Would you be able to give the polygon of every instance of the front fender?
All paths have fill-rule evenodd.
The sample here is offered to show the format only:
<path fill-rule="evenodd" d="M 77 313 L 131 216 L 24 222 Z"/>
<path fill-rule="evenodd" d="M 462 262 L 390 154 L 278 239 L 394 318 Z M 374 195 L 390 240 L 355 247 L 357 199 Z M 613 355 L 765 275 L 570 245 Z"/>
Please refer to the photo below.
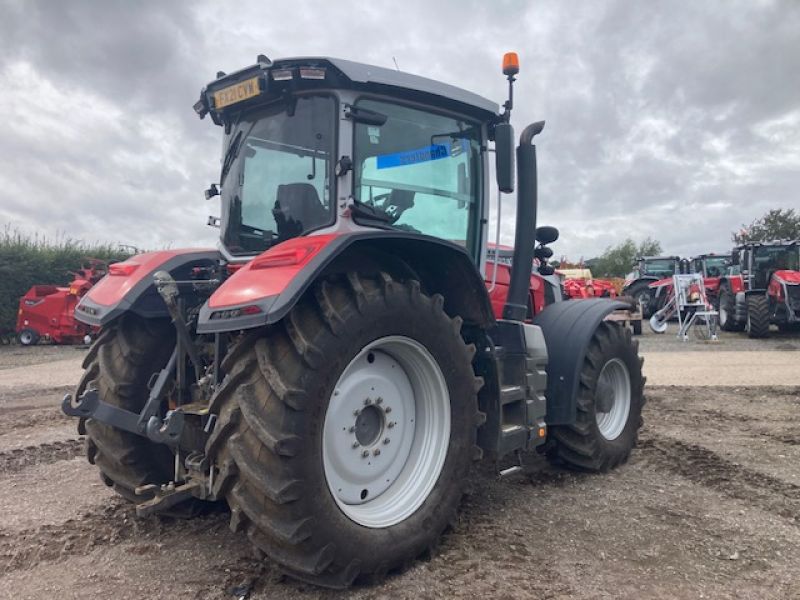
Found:
<path fill-rule="evenodd" d="M 93 326 L 103 326 L 127 311 L 132 311 L 146 318 L 168 316 L 166 306 L 153 285 L 153 275 L 156 271 L 165 270 L 179 280 L 189 279 L 189 271 L 196 266 L 208 267 L 218 263 L 221 256 L 216 249 L 184 249 L 153 252 L 136 255 L 122 262 L 110 265 L 108 274 L 95 285 L 82 297 L 75 310 L 75 319 Z"/>
<path fill-rule="evenodd" d="M 576 402 L 579 389 L 580 372 L 591 340 L 597 328 L 607 315 L 618 309 L 629 309 L 630 305 L 623 302 L 600 298 L 582 300 L 574 300 L 551 305 L 533 319 L 533 324 L 541 327 L 547 346 L 548 355 L 546 400 L 547 404 L 546 422 L 550 425 L 565 425 L 574 423 L 576 418 Z"/>

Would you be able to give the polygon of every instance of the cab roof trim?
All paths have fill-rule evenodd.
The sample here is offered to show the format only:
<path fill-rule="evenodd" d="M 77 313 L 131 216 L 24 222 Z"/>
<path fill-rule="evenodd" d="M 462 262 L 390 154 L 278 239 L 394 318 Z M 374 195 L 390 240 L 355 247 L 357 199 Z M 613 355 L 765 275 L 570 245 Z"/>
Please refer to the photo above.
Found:
<path fill-rule="evenodd" d="M 273 67 L 285 62 L 308 61 L 309 63 L 328 62 L 338 69 L 348 78 L 355 83 L 384 85 L 416 91 L 437 96 L 471 106 L 496 115 L 499 111 L 499 105 L 492 101 L 479 95 L 460 88 L 424 77 L 400 71 L 332 57 L 295 57 L 278 59 L 273 62 Z"/>

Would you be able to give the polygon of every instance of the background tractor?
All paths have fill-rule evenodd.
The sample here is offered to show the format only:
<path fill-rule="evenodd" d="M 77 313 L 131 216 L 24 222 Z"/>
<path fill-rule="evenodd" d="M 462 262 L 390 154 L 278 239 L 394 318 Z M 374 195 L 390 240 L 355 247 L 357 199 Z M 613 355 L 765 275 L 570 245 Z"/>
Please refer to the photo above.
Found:
<path fill-rule="evenodd" d="M 175 250 L 141 254 L 116 265 L 81 301 L 75 314 L 85 323 L 102 327 L 75 395 L 62 401 L 63 412 L 80 418 L 79 431 L 87 435 L 87 455 L 107 484 L 135 503 L 139 515 L 165 511 L 189 512 L 196 501 L 227 501 L 233 530 L 242 532 L 291 577 L 339 589 L 359 580 L 373 581 L 431 551 L 455 517 L 474 461 L 492 460 L 502 475 L 520 470 L 524 451 L 538 451 L 560 466 L 601 472 L 626 462 L 636 442 L 643 401 L 642 360 L 628 330 L 603 318 L 626 305 L 606 298 L 557 302 L 540 311 L 546 293 L 532 288 L 532 266 L 558 234 L 551 228 L 537 227 L 537 178 L 534 136 L 543 131 L 543 121 L 524 127 L 516 147 L 510 119 L 518 60 L 513 52 L 503 59 L 510 93 L 502 111 L 494 102 L 455 87 L 402 72 L 332 58 L 258 59 L 256 64 L 230 74 L 222 73 L 204 89 L 194 109 L 223 128 L 224 150 L 219 180 L 205 195 L 221 197 L 219 249 Z M 491 144 L 500 192 L 517 192 L 515 244 L 509 268 L 487 273 Z"/>
<path fill-rule="evenodd" d="M 626 275 L 625 282 L 621 294 L 631 297 L 641 305 L 644 317 L 648 317 L 654 312 L 652 304 L 654 296 L 654 289 L 650 285 L 663 279 L 671 278 L 675 273 L 680 272 L 679 262 L 680 258 L 676 256 L 652 256 L 650 257 L 639 257 L 634 266 L 633 271 Z"/>
<path fill-rule="evenodd" d="M 797 329 L 800 324 L 800 241 L 755 242 L 735 247 L 731 257 L 732 267 L 729 274 L 721 278 L 719 288 L 719 313 L 720 327 L 727 331 L 746 331 L 751 338 L 768 337 L 770 324 L 776 324 L 781 331 Z"/>
<path fill-rule="evenodd" d="M 731 254 L 725 254 L 721 255 L 712 253 L 710 254 L 703 254 L 696 256 L 691 259 L 691 273 L 698 273 L 702 275 L 706 294 L 709 300 L 717 311 L 719 308 L 719 288 L 722 278 L 727 275 L 731 264 Z"/>
<path fill-rule="evenodd" d="M 59 344 L 83 343 L 94 331 L 92 327 L 75 319 L 74 312 L 81 297 L 107 273 L 107 265 L 103 260 L 87 259 L 78 271 L 70 273 L 74 279 L 65 287 L 50 285 L 33 285 L 20 300 L 17 317 L 16 332 L 18 342 L 25 346 L 34 345 L 43 339 Z"/>

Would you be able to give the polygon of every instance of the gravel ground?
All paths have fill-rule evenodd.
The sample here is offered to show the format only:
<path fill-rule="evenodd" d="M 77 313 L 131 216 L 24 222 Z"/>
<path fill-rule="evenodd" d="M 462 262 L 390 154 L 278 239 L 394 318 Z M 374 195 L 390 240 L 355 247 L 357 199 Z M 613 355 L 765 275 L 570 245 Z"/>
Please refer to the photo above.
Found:
<path fill-rule="evenodd" d="M 489 464 L 474 473 L 458 526 L 444 537 L 438 555 L 390 578 L 381 586 L 359 587 L 339 595 L 284 580 L 271 563 L 255 561 L 247 540 L 229 531 L 223 508 L 189 521 L 136 519 L 129 507 L 100 482 L 95 469 L 84 460 L 74 422 L 61 416 L 57 407 L 61 395 L 79 378 L 82 353 L 70 348 L 0 349 L 0 598 L 219 598 L 232 598 L 247 588 L 253 598 L 435 598 L 439 597 L 568 598 L 800 598 L 800 468 L 800 353 L 800 336 L 753 341 L 741 336 L 724 336 L 718 345 L 677 341 L 671 331 L 662 336 L 647 334 L 640 339 L 649 383 L 640 444 L 627 465 L 607 475 L 587 476 L 552 469 L 536 456 L 526 457 L 528 474 L 497 481 Z M 769 365 L 784 359 L 777 371 L 789 374 L 777 386 Z M 693 363 L 705 365 L 701 371 L 690 370 Z M 671 385 L 675 373 L 683 385 Z"/>

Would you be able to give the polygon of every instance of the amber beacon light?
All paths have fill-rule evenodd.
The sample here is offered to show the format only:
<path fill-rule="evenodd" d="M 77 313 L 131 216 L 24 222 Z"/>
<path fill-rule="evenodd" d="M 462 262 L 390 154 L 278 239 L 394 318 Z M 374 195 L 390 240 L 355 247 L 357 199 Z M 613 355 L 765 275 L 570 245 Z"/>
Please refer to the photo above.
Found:
<path fill-rule="evenodd" d="M 508 52 L 504 54 L 502 66 L 504 75 L 511 76 L 515 75 L 519 73 L 519 60 L 518 56 L 516 52 Z"/>

